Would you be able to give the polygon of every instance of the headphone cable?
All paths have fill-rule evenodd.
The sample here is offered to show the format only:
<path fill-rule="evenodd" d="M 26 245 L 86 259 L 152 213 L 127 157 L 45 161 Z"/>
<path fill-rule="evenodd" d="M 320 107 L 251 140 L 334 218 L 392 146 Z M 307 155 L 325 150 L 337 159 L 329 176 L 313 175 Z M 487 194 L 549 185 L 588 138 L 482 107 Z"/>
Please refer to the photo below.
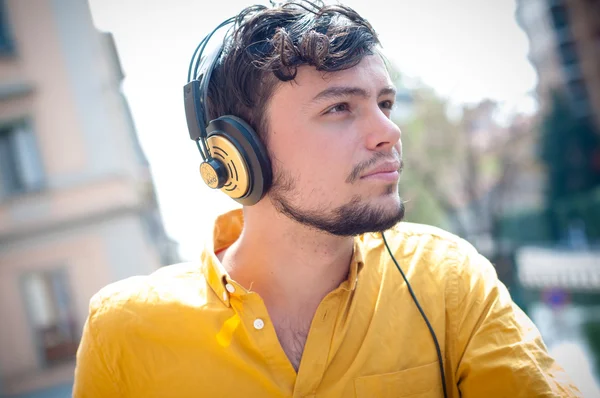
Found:
<path fill-rule="evenodd" d="M 442 382 L 444 397 L 447 398 L 447 392 L 444 369 L 443 368 L 443 360 L 440 347 L 436 336 L 434 330 L 425 314 L 416 297 L 409 282 L 394 256 L 388 244 L 383 232 L 381 232 L 383 239 L 385 245 L 390 256 L 404 280 L 406 284 L 410 294 L 419 311 L 427 325 L 433 339 L 435 346 L 438 358 L 440 371 Z"/>

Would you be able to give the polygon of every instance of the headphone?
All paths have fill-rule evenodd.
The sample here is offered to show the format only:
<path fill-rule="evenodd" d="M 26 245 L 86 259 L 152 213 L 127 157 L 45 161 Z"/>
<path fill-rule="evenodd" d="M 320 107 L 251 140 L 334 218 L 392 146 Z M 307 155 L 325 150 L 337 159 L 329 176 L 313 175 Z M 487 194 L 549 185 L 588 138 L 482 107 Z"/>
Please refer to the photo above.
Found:
<path fill-rule="evenodd" d="M 242 205 L 251 206 L 260 201 L 272 184 L 272 169 L 267 151 L 260 138 L 250 125 L 240 118 L 232 115 L 224 115 L 208 122 L 207 99 L 208 87 L 212 73 L 223 51 L 223 43 L 210 54 L 204 56 L 205 49 L 210 39 L 217 30 L 236 21 L 236 17 L 232 17 L 223 22 L 201 41 L 194 52 L 188 71 L 187 83 L 184 87 L 184 101 L 186 117 L 190 138 L 195 141 L 203 161 L 200 166 L 200 173 L 205 184 L 214 189 L 218 189 Z"/>
<path fill-rule="evenodd" d="M 202 57 L 210 39 L 217 30 L 236 21 L 236 17 L 231 17 L 220 24 L 200 42 L 193 54 L 188 71 L 187 83 L 184 87 L 184 100 L 186 117 L 190 138 L 196 142 L 203 160 L 200 166 L 200 172 L 205 184 L 214 189 L 219 189 L 242 205 L 250 206 L 257 203 L 265 194 L 272 184 L 272 169 L 266 149 L 255 131 L 244 120 L 232 115 L 221 116 L 206 123 L 209 118 L 206 107 L 209 82 L 213 71 L 223 51 L 223 43 L 210 54 Z M 412 298 L 432 335 L 438 358 L 444 397 L 447 398 L 447 390 L 441 350 L 435 332 L 418 301 L 412 288 L 391 250 L 383 232 L 381 233 L 386 249 L 405 282 Z"/>

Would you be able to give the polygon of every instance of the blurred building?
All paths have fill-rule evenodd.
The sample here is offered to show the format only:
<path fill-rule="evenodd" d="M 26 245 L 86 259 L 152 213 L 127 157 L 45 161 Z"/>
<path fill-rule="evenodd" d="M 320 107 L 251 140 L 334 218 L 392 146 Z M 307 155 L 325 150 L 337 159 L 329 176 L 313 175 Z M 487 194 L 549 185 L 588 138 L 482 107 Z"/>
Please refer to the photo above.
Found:
<path fill-rule="evenodd" d="M 0 396 L 18 396 L 36 390 L 41 398 L 62 387 L 63 397 L 72 383 L 75 353 L 87 314 L 89 300 L 94 293 L 110 282 L 137 274 L 147 274 L 161 266 L 178 261 L 175 248 L 164 232 L 147 160 L 141 150 L 129 109 L 121 90 L 123 75 L 112 37 L 95 29 L 87 2 L 83 0 L 0 0 Z"/>
<path fill-rule="evenodd" d="M 600 252 L 595 237 L 587 235 L 595 230 L 593 217 L 600 205 L 600 191 L 591 189 L 583 196 L 562 196 L 561 208 L 549 206 L 548 211 L 564 236 L 558 241 L 553 241 L 551 234 L 547 234 L 548 242 L 546 246 L 536 242 L 519 248 L 516 253 L 517 276 L 523 301 L 529 308 L 530 315 L 540 330 L 549 348 L 570 344 L 571 354 L 579 348 L 590 361 L 592 373 L 597 379 L 577 380 L 584 396 L 598 396 L 600 375 Z M 516 18 L 528 37 L 530 45 L 529 58 L 538 75 L 537 95 L 544 116 L 551 107 L 557 106 L 552 91 L 561 91 L 567 95 L 577 118 L 592 120 L 600 132 L 600 0 L 517 0 Z M 525 230 L 534 230 L 541 217 L 523 218 L 518 225 Z M 573 369 L 577 369 L 576 378 L 588 368 L 582 358 Z M 567 177 L 571 183 L 587 173 L 586 169 L 576 175 L 569 173 Z M 573 126 L 567 133 L 581 134 L 582 126 Z M 584 156 L 579 151 L 577 158 L 573 156 L 574 165 Z M 564 167 L 569 164 L 556 159 L 556 163 Z M 548 174 L 549 179 L 557 176 Z"/>
<path fill-rule="evenodd" d="M 529 59 L 537 71 L 539 81 L 537 91 L 542 110 L 548 104 L 552 89 L 561 89 L 568 93 L 577 111 L 582 116 L 592 116 L 598 126 L 600 126 L 600 1 L 594 0 L 517 0 L 516 18 L 528 37 L 530 45 Z"/>

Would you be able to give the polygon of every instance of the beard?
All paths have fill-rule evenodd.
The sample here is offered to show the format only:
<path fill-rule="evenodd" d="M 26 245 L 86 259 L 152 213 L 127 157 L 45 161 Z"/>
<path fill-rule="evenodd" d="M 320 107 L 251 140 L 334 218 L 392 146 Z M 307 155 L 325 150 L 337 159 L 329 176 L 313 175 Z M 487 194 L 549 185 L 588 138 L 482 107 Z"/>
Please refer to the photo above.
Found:
<path fill-rule="evenodd" d="M 295 189 L 295 179 L 288 173 L 279 169 L 274 176 L 273 184 L 269 192 L 269 198 L 277 211 L 300 224 L 337 236 L 354 236 L 370 232 L 382 232 L 392 227 L 403 219 L 405 210 L 403 202 L 399 199 L 398 207 L 392 209 L 363 202 L 360 196 L 355 196 L 347 203 L 330 210 L 321 209 L 317 210 L 311 209 L 303 209 L 293 204 L 291 199 L 300 197 Z M 392 195 L 396 187 L 394 183 L 386 187 L 385 194 Z M 356 170 L 364 168 L 364 165 L 358 165 L 352 175 L 356 175 Z"/>

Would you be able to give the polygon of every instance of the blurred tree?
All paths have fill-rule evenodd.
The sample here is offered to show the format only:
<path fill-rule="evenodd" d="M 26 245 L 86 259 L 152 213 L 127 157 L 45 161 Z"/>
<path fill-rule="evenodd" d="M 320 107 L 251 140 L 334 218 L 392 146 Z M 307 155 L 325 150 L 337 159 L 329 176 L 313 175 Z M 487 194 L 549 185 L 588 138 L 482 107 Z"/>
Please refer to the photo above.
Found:
<path fill-rule="evenodd" d="M 557 90 L 552 96 L 551 106 L 548 112 L 542 119 L 540 125 L 539 156 L 547 172 L 546 204 L 553 215 L 563 207 L 566 201 L 588 191 L 600 185 L 600 134 L 589 119 L 584 117 L 577 117 L 572 106 L 567 97 Z M 560 216 L 554 216 L 549 220 L 554 238 L 559 239 L 565 235 L 565 230 L 570 224 L 585 221 L 585 216 L 574 210 Z"/>
<path fill-rule="evenodd" d="M 588 191 L 600 184 L 600 136 L 589 119 L 576 116 L 567 98 L 558 92 L 553 93 L 550 111 L 542 120 L 540 128 L 540 155 L 548 173 L 547 200 L 551 204 L 557 200 L 566 198 L 574 194 Z"/>
<path fill-rule="evenodd" d="M 421 87 L 411 92 L 412 101 L 411 114 L 408 120 L 396 122 L 402 127 L 403 157 L 406 165 L 400 184 L 400 189 L 403 197 L 406 202 L 407 216 L 407 221 L 417 222 L 444 227 L 448 227 L 448 215 L 454 211 L 454 206 L 447 194 L 447 190 L 437 184 L 436 173 L 448 162 L 453 160 L 448 157 L 455 151 L 444 151 L 444 144 L 454 145 L 452 139 L 430 142 L 433 130 L 440 132 L 446 132 L 455 127 L 446 115 L 446 103 L 435 95 L 433 91 L 425 87 Z M 453 134 L 436 134 L 444 137 L 451 137 Z"/>
<path fill-rule="evenodd" d="M 446 217 L 452 220 L 452 228 L 461 235 L 466 237 L 473 234 L 490 233 L 495 236 L 496 221 L 503 213 L 506 194 L 514 181 L 518 171 L 528 166 L 532 159 L 528 151 L 521 148 L 530 146 L 530 120 L 523 117 L 514 117 L 508 127 L 501 126 L 494 117 L 498 109 L 497 103 L 486 100 L 474 106 L 463 108 L 460 116 L 454 119 L 449 116 L 447 101 L 437 95 L 429 87 L 421 86 L 412 91 L 413 103 L 412 118 L 402 123 L 404 155 L 406 166 L 405 175 L 400 185 L 405 196 L 408 200 L 407 209 L 415 212 L 407 211 L 407 219 L 423 222 L 443 223 Z M 414 196 L 432 203 L 410 204 Z"/>
<path fill-rule="evenodd" d="M 447 228 L 468 239 L 498 265 L 504 263 L 504 269 L 498 269 L 501 279 L 511 284 L 509 253 L 499 253 L 501 220 L 507 210 L 513 209 L 521 193 L 516 186 L 523 170 L 531 169 L 535 160 L 533 145 L 534 136 L 531 132 L 531 118 L 516 115 L 505 124 L 497 122 L 498 105 L 494 101 L 485 100 L 473 106 L 464 106 L 456 117 L 450 117 L 448 102 L 426 86 L 421 85 L 411 90 L 413 115 L 407 120 L 397 122 L 403 130 L 402 138 L 406 168 L 400 183 L 401 196 L 406 200 L 407 220 L 435 225 Z"/>

